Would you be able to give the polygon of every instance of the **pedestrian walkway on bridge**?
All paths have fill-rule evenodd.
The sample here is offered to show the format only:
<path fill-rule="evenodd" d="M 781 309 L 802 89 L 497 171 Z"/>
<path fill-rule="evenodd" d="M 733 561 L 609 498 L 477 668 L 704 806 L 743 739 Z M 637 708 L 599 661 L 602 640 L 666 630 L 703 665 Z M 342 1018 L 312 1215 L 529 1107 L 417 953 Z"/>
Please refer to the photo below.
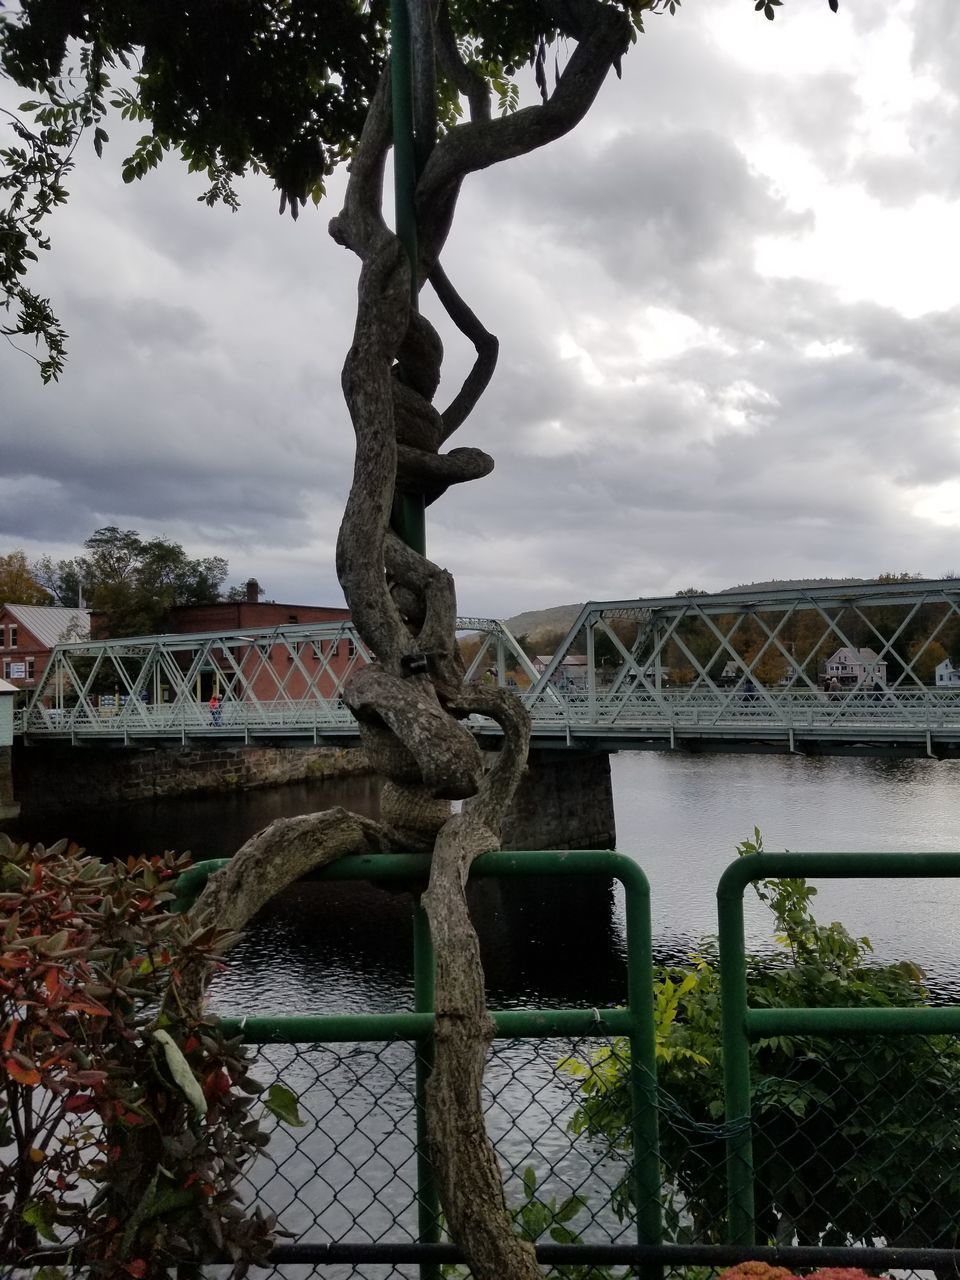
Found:
<path fill-rule="evenodd" d="M 587 604 L 548 662 L 537 667 L 504 624 L 493 619 L 460 618 L 463 637 L 474 639 L 467 678 L 513 688 L 531 712 L 535 742 L 542 746 L 608 749 L 664 748 L 873 752 L 877 750 L 918 751 L 934 756 L 960 751 L 960 581 L 940 580 L 728 592 Z M 215 634 L 150 636 L 59 645 L 15 728 L 30 741 L 51 738 L 124 743 L 205 739 L 350 742 L 356 736 L 355 723 L 342 698 L 345 681 L 372 656 L 348 620 Z M 481 737 L 496 732 L 496 726 L 477 717 L 472 726 Z"/>

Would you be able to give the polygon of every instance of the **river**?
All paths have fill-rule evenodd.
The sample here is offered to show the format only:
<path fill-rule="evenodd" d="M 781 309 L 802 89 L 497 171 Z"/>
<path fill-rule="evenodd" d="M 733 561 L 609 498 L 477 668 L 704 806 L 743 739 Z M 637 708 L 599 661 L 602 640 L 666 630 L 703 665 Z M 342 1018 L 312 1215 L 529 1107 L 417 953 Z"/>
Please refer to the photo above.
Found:
<path fill-rule="evenodd" d="M 684 958 L 715 925 L 715 884 L 739 842 L 759 825 L 769 850 L 949 850 L 960 846 L 960 763 L 772 756 L 624 753 L 611 760 L 620 850 L 640 863 L 651 882 L 655 950 L 659 960 Z M 265 1083 L 277 1076 L 295 1091 L 311 1127 L 297 1131 L 276 1125 L 268 1148 L 251 1175 L 261 1201 L 276 1209 L 284 1226 L 302 1240 L 415 1238 L 412 1054 L 409 1045 L 353 1045 L 331 1047 L 275 1046 L 260 1053 L 255 1070 Z M 212 992 L 215 1007 L 224 1013 L 381 1012 L 412 1006 L 410 895 L 362 884 L 303 882 L 284 893 L 261 914 L 232 953 Z M 474 902 L 491 1007 L 606 1006 L 624 999 L 622 904 L 609 887 L 511 881 L 479 885 Z M 533 1165 L 547 1193 L 563 1197 L 580 1187 L 590 1203 L 573 1224 L 588 1239 L 628 1238 L 629 1228 L 609 1211 L 610 1188 L 623 1171 L 622 1155 L 599 1160 L 597 1150 L 570 1136 L 569 1121 L 577 1102 L 576 1086 L 556 1067 L 565 1054 L 590 1052 L 591 1043 L 497 1041 L 486 1076 L 489 1128 L 508 1167 L 508 1195 L 513 1204 L 522 1198 L 520 1173 Z M 190 848 L 198 859 L 225 856 L 273 818 L 340 804 L 375 815 L 379 791 L 372 779 L 352 779 L 74 814 L 17 833 L 46 842 L 66 834 L 105 856 Z M 874 881 L 827 883 L 814 903 L 821 919 L 842 919 L 855 934 L 870 934 L 880 960 L 909 959 L 923 967 L 940 999 L 960 993 L 960 883 Z M 751 944 L 771 948 L 771 922 L 756 901 L 747 903 Z M 414 1276 L 416 1269 L 371 1267 L 364 1276 Z M 336 1280 L 361 1273 L 346 1265 L 324 1273 Z"/>
<path fill-rule="evenodd" d="M 945 850 L 960 848 L 960 762 L 795 756 L 634 752 L 614 756 L 611 760 L 619 850 L 640 862 L 650 880 L 655 944 L 660 956 L 683 955 L 716 926 L 714 889 L 738 842 L 760 827 L 768 850 L 836 851 Z M 248 934 L 218 989 L 218 1004 L 275 1011 L 292 1007 L 350 1011 L 400 1007 L 409 996 L 409 904 L 405 897 L 364 886 L 303 884 L 283 895 Z M 601 1001 L 620 990 L 621 913 L 615 901 L 550 885 L 536 889 L 513 882 L 504 896 L 488 886 L 480 893 L 478 906 L 493 997 L 499 1003 Z M 206 797 L 189 797 L 101 812 L 84 812 L 33 825 L 23 838 L 51 840 L 64 833 L 105 856 L 189 848 L 197 858 L 224 857 L 273 818 L 340 804 L 375 815 L 378 791 L 372 779 L 353 778 Z M 823 920 L 841 919 L 854 934 L 870 936 L 879 959 L 909 959 L 926 970 L 934 987 L 943 992 L 960 991 L 960 882 L 826 882 L 814 905 Z M 771 930 L 761 907 L 748 901 L 748 931 L 754 944 L 769 943 Z"/>

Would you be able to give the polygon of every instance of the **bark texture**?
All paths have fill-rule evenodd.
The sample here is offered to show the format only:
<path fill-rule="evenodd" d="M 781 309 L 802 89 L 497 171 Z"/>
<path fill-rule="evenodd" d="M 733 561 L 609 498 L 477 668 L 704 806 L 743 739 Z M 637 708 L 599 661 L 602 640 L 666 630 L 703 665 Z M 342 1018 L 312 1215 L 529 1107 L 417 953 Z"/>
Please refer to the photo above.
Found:
<path fill-rule="evenodd" d="M 302 873 L 348 853 L 391 848 L 432 850 L 430 884 L 424 896 L 437 958 L 435 1064 L 428 1088 L 428 1130 L 446 1219 L 477 1280 L 527 1280 L 539 1274 L 532 1247 L 515 1237 L 495 1153 L 485 1131 L 480 1098 L 484 1065 L 492 1034 L 477 940 L 467 910 L 465 887 L 474 858 L 498 845 L 501 820 L 526 764 L 529 718 L 512 694 L 466 684 L 455 636 L 456 596 L 451 575 L 401 543 L 390 523 L 403 494 L 420 494 L 433 503 L 454 485 L 488 475 L 494 461 L 475 445 L 440 451 L 469 415 L 492 378 L 498 343 L 458 294 L 439 263 L 463 180 L 472 172 L 531 151 L 567 133 L 583 118 L 611 67 L 617 67 L 632 37 L 625 13 L 597 0 L 543 0 L 549 22 L 577 44 L 554 91 L 543 103 L 494 120 L 485 80 L 463 60 L 445 3 L 409 0 L 416 80 L 414 100 L 420 173 L 416 195 L 418 258 L 414 269 L 382 216 L 384 166 L 391 139 L 389 76 L 385 74 L 373 98 L 339 215 L 329 224 L 333 238 L 360 258 L 356 323 L 341 382 L 357 440 L 353 480 L 337 544 L 337 570 L 354 623 L 376 660 L 354 676 L 344 695 L 361 726 L 362 743 L 372 764 L 386 779 L 383 825 L 338 810 L 273 824 L 242 848 L 229 867 L 210 882 L 195 910 L 237 930 L 276 892 Z M 435 408 L 444 349 L 436 330 L 412 303 L 411 274 L 418 291 L 429 281 L 454 325 L 475 348 L 475 364 L 446 410 Z M 438 70 L 467 97 L 471 118 L 432 141 L 433 82 Z M 474 738 L 463 722 L 474 713 L 494 718 L 504 730 L 503 748 L 486 774 Z M 450 817 L 450 800 L 464 800 L 463 812 Z"/>

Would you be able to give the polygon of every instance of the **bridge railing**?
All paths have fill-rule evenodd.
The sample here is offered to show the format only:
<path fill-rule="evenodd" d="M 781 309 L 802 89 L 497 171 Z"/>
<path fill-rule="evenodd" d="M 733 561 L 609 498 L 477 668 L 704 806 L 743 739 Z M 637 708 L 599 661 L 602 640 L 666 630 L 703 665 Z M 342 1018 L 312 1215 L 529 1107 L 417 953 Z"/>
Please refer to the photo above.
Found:
<path fill-rule="evenodd" d="M 751 694 L 673 689 L 656 693 L 635 689 L 625 692 L 565 691 L 557 696 L 528 702 L 535 732 L 556 732 L 566 728 L 579 733 L 657 729 L 721 729 L 842 730 L 860 726 L 877 734 L 906 730 L 960 730 L 960 690 L 857 692 L 834 695 L 804 691 L 759 690 Z M 15 732 L 38 736 L 116 738 L 251 734 L 354 733 L 356 721 L 341 698 L 224 700 L 215 710 L 206 702 L 188 699 L 156 704 L 132 699 L 122 706 L 99 707 L 86 702 L 60 707 L 33 706 L 16 714 Z M 493 724 L 477 716 L 470 721 L 478 728 L 492 728 Z"/>

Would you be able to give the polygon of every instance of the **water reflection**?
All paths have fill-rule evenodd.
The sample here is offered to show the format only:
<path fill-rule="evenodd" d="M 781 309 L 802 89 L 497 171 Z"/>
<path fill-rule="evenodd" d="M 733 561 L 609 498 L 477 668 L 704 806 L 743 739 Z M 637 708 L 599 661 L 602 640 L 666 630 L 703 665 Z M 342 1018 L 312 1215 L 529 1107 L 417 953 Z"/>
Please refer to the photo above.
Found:
<path fill-rule="evenodd" d="M 651 883 L 655 940 L 670 952 L 693 947 L 701 934 L 716 932 L 715 886 L 723 869 L 734 856 L 735 846 L 759 825 L 769 850 L 834 851 L 911 851 L 960 849 L 960 763 L 953 761 L 817 758 L 802 757 L 623 753 L 612 760 L 619 848 L 639 860 Z M 921 965 L 939 991 L 960 991 L 960 945 L 955 922 L 960 914 L 960 881 L 860 881 L 821 882 L 813 907 L 821 921 L 842 920 L 852 934 L 870 936 L 880 961 L 909 959 Z M 747 891 L 747 932 L 753 945 L 769 942 L 772 919 Z"/>
<path fill-rule="evenodd" d="M 715 885 L 739 841 L 760 826 L 769 849 L 834 850 L 942 850 L 960 847 L 960 763 L 934 761 L 647 753 L 624 753 L 611 760 L 620 849 L 638 860 L 651 881 L 655 944 L 659 957 L 681 958 L 716 928 Z M 304 884 L 283 895 L 263 913 L 236 950 L 215 994 L 221 1008 L 336 1011 L 410 1007 L 412 954 L 409 896 L 361 884 Z M 473 899 L 493 1006 L 615 1003 L 623 998 L 623 916 L 607 885 L 512 882 L 478 884 Z M 354 778 L 74 814 L 34 824 L 21 837 L 49 841 L 67 833 L 96 852 L 111 855 L 189 848 L 199 858 L 226 856 L 275 817 L 341 804 L 376 817 L 379 788 L 373 779 Z M 960 882 L 861 882 L 825 882 L 814 905 L 822 920 L 842 919 L 852 933 L 870 935 L 880 960 L 908 958 L 925 967 L 939 991 L 960 991 L 960 948 L 954 923 L 960 913 Z M 752 944 L 770 946 L 771 918 L 747 893 L 747 920 Z"/>

